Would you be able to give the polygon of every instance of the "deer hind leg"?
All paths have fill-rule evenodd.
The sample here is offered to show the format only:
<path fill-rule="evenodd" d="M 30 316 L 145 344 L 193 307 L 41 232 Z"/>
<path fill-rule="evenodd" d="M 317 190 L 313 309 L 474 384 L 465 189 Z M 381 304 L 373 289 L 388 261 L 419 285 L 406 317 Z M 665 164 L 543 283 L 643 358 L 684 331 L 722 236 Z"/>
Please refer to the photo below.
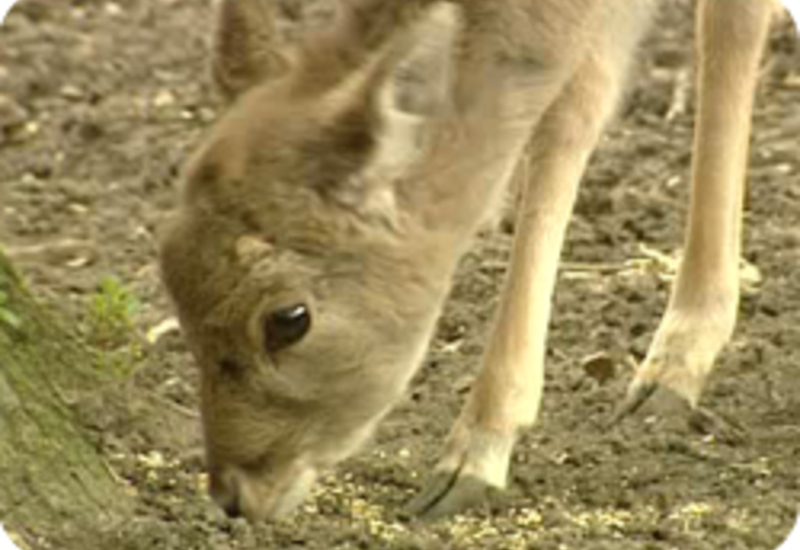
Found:
<path fill-rule="evenodd" d="M 629 388 L 628 396 L 618 416 L 634 411 L 657 387 L 666 387 L 679 395 L 695 409 L 706 379 L 718 354 L 731 336 L 736 320 L 739 295 L 739 268 L 742 212 L 752 108 L 760 60 L 772 10 L 771 1 L 704 0 L 698 5 L 699 69 L 699 90 L 693 161 L 691 201 L 683 260 L 672 289 L 669 303 L 646 357 Z"/>
<path fill-rule="evenodd" d="M 544 378 L 545 343 L 560 252 L 579 183 L 591 154 L 617 101 L 623 76 L 636 40 L 632 36 L 627 44 L 606 36 L 600 47 L 592 48 L 569 82 L 545 112 L 532 138 L 528 165 L 519 167 L 529 169 L 527 181 L 522 181 L 512 258 L 493 331 L 485 351 L 482 368 L 448 440 L 430 483 L 410 507 L 428 517 L 448 515 L 479 502 L 490 489 L 505 487 L 511 454 L 519 431 L 533 423 L 537 417 Z M 635 22 L 641 29 L 643 18 L 637 17 Z"/>

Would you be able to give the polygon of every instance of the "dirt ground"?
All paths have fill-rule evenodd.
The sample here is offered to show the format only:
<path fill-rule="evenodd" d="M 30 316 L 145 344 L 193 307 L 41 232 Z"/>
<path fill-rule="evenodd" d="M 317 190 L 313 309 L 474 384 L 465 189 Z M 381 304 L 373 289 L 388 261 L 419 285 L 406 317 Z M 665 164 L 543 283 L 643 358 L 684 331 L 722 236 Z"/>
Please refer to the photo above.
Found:
<path fill-rule="evenodd" d="M 405 401 L 391 415 L 368 448 L 330 474 L 298 515 L 277 525 L 253 525 L 223 517 L 205 495 L 195 393 L 196 373 L 176 331 L 167 332 L 151 344 L 145 335 L 172 315 L 155 266 L 155 230 L 175 200 L 178 167 L 220 109 L 204 66 L 212 14 L 209 0 L 23 0 L 6 20 L 0 38 L 0 241 L 38 292 L 85 323 L 102 283 L 115 276 L 140 305 L 132 317 L 138 353 L 131 355 L 132 371 L 87 399 L 87 418 L 110 467 L 136 500 L 136 517 L 123 525 L 100 525 L 86 548 L 153 549 L 526 549 L 773 549 L 788 535 L 800 505 L 800 164 L 800 43 L 790 20 L 777 23 L 770 40 L 756 112 L 744 241 L 748 280 L 735 339 L 720 360 L 702 404 L 745 428 L 745 439 L 725 441 L 689 428 L 680 412 L 656 403 L 611 431 L 601 430 L 630 380 L 629 360 L 641 359 L 664 306 L 675 251 L 680 245 L 690 158 L 692 105 L 681 100 L 690 80 L 691 40 L 690 6 L 683 0 L 668 3 L 643 51 L 628 103 L 595 157 L 583 187 L 565 251 L 550 338 L 546 395 L 538 425 L 518 444 L 509 491 L 482 509 L 449 521 L 425 524 L 403 515 L 403 505 L 419 489 L 471 381 L 497 297 L 510 244 L 509 227 L 482 235 L 464 262 L 436 340 Z M 585 358 L 601 352 L 621 366 L 604 384 L 586 372 Z M 37 548 L 64 548 L 56 538 L 29 544 Z"/>

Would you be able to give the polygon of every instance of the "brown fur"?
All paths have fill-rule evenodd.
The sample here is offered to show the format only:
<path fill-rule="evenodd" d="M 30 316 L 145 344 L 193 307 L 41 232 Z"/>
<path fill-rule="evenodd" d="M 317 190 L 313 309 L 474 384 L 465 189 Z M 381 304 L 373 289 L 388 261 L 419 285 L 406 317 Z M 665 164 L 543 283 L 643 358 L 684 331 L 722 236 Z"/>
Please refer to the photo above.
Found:
<path fill-rule="evenodd" d="M 182 205 L 164 236 L 161 257 L 164 281 L 176 304 L 186 339 L 201 369 L 203 418 L 212 493 L 225 508 L 255 518 L 282 516 L 299 502 L 318 473 L 354 451 L 398 398 L 421 361 L 460 258 L 473 235 L 498 202 L 533 129 L 531 176 L 523 188 L 513 265 L 494 336 L 487 347 L 484 369 L 447 445 L 438 470 L 454 481 L 426 496 L 425 511 L 447 512 L 470 502 L 460 491 L 466 475 L 502 487 L 517 430 L 532 422 L 538 410 L 546 328 L 560 245 L 582 169 L 618 100 L 635 45 L 646 26 L 651 2 L 626 0 L 510 0 L 443 2 L 436 0 L 363 0 L 346 3 L 338 25 L 290 49 L 280 46 L 269 0 L 222 0 L 213 64 L 215 78 L 231 104 L 186 168 Z M 283 349 L 266 351 L 263 324 L 270 314 L 298 303 L 311 313 L 311 328 L 304 338 Z"/>

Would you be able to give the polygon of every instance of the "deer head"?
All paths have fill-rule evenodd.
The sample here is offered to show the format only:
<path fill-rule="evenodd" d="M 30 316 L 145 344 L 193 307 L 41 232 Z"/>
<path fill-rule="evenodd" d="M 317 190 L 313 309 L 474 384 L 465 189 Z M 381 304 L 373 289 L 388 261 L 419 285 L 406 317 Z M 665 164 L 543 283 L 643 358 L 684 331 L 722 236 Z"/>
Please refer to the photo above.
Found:
<path fill-rule="evenodd" d="M 460 175 L 448 172 L 447 135 L 453 115 L 454 57 L 461 18 L 455 5 L 435 2 L 367 48 L 357 14 L 341 21 L 334 32 L 290 49 L 279 43 L 272 14 L 274 3 L 263 0 L 222 0 L 212 70 L 230 104 L 203 145 L 186 166 L 182 202 L 162 239 L 161 262 L 164 281 L 176 305 L 186 339 L 201 372 L 201 403 L 211 495 L 229 512 L 255 519 L 279 517 L 294 508 L 306 494 L 318 472 L 340 461 L 360 446 L 399 397 L 421 360 L 446 294 L 463 242 L 443 229 L 430 208 L 436 180 Z"/>

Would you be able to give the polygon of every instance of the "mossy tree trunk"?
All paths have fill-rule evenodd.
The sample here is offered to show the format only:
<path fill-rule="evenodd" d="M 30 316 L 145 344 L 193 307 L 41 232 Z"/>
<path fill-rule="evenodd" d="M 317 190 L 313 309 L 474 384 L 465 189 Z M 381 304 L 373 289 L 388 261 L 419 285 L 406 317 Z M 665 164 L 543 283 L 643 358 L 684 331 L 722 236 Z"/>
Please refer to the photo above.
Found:
<path fill-rule="evenodd" d="M 131 501 L 121 484 L 115 481 L 90 439 L 77 421 L 72 406 L 82 395 L 99 389 L 103 379 L 95 368 L 92 355 L 65 326 L 55 313 L 48 311 L 33 299 L 7 259 L 0 252 L 0 306 L 4 311 L 0 317 L 0 520 L 8 530 L 16 532 L 24 546 L 41 547 L 35 540 L 55 530 L 60 534 L 110 528 L 127 515 Z"/>

